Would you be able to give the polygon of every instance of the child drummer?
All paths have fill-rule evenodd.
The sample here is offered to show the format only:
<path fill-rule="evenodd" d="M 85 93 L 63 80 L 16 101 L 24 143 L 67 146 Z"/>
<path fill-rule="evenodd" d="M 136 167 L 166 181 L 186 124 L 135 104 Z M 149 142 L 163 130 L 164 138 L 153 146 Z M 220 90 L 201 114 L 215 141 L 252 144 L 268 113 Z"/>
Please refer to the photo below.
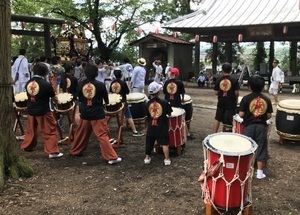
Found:
<path fill-rule="evenodd" d="M 78 127 L 75 133 L 74 137 L 74 141 L 72 146 L 70 150 L 70 155 L 80 155 L 87 147 L 89 143 L 89 138 L 93 130 L 100 143 L 101 154 L 104 159 L 108 161 L 108 164 L 113 164 L 121 162 L 122 160 L 117 154 L 114 149 L 111 145 L 109 139 L 109 132 L 104 110 L 103 99 L 107 105 L 109 103 L 107 90 L 104 84 L 94 79 L 98 76 L 98 68 L 96 64 L 87 64 L 85 71 L 85 74 L 87 78 L 80 83 L 78 92 L 79 104 L 79 110 L 80 114 L 76 114 L 75 121 L 78 122 Z"/>
<path fill-rule="evenodd" d="M 34 75 L 27 83 L 25 87 L 27 94 L 28 98 L 27 107 L 27 124 L 25 136 L 24 140 L 20 148 L 26 151 L 32 151 L 36 147 L 37 143 L 37 128 L 39 128 L 42 137 L 44 141 L 44 150 L 49 156 L 49 158 L 58 158 L 64 155 L 59 151 L 57 135 L 56 131 L 56 122 L 50 109 L 49 104 L 49 98 L 51 97 L 52 101 L 57 102 L 57 98 L 55 97 L 55 93 L 50 83 L 45 80 L 45 76 L 49 73 L 48 67 L 42 63 L 37 63 L 33 68 Z"/>
<path fill-rule="evenodd" d="M 243 134 L 247 136 L 252 138 L 258 145 L 256 153 L 257 171 L 257 178 L 262 179 L 266 177 L 263 171 L 264 163 L 268 160 L 268 156 L 267 135 L 268 129 L 267 120 L 271 118 L 271 115 L 273 111 L 271 101 L 268 97 L 262 94 L 261 92 L 264 87 L 265 82 L 264 78 L 257 75 L 254 75 L 249 78 L 248 82 L 251 93 L 243 97 L 239 109 L 239 116 L 243 118 Z"/>
<path fill-rule="evenodd" d="M 137 131 L 129 108 L 130 107 L 126 104 L 126 95 L 129 94 L 129 89 L 126 82 L 120 79 L 123 77 L 121 69 L 117 67 L 117 68 L 114 69 L 114 72 L 113 72 L 116 79 L 111 82 L 110 88 L 109 92 L 120 94 L 122 97 L 122 102 L 124 102 L 125 104 L 125 117 L 133 132 L 132 136 L 136 137 L 145 135 L 141 132 Z"/>
<path fill-rule="evenodd" d="M 182 108 L 182 104 L 184 101 L 185 88 L 183 83 L 182 81 L 178 79 L 179 73 L 179 69 L 175 68 L 171 68 L 170 73 L 170 79 L 166 81 L 163 88 L 163 92 L 165 95 L 165 100 L 166 100 L 170 103 L 172 107 L 175 107 Z M 190 125 L 188 122 L 187 127 L 187 139 L 191 140 L 194 139 L 196 138 L 189 133 L 190 128 Z"/>
<path fill-rule="evenodd" d="M 169 158 L 169 149 L 168 120 L 167 115 L 170 116 L 172 111 L 171 105 L 167 101 L 163 100 L 158 97 L 159 92 L 162 88 L 162 86 L 156 82 L 152 82 L 148 87 L 148 92 L 152 98 L 148 102 L 146 108 L 148 120 L 148 126 L 146 136 L 146 147 L 145 151 L 146 155 L 144 162 L 146 164 L 150 164 L 151 160 L 150 156 L 153 149 L 156 141 L 162 147 L 163 151 L 165 157 L 164 162 L 165 165 L 170 165 L 171 161 Z"/>

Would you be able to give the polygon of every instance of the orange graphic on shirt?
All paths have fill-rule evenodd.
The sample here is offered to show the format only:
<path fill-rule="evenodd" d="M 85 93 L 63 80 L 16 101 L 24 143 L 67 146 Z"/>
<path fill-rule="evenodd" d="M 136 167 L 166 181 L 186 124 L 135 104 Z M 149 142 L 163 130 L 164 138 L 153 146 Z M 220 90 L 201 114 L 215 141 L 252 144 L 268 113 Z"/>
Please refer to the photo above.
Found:
<path fill-rule="evenodd" d="M 221 90 L 223 91 L 223 97 L 227 97 L 227 93 L 231 88 L 231 82 L 227 79 L 223 79 L 220 83 L 219 85 Z"/>
<path fill-rule="evenodd" d="M 260 97 L 257 97 L 251 101 L 249 107 L 250 112 L 254 115 L 256 121 L 257 119 L 258 121 L 258 117 L 259 117 L 266 113 L 267 108 L 267 104 L 265 100 Z"/>
<path fill-rule="evenodd" d="M 117 82 L 116 82 L 112 84 L 111 89 L 113 93 L 115 93 L 119 94 L 121 90 L 121 85 Z"/>
<path fill-rule="evenodd" d="M 36 96 L 39 92 L 39 88 L 40 90 L 38 83 L 35 81 L 31 81 L 27 86 L 26 91 L 27 89 L 27 91 L 30 95 L 30 99 L 32 102 L 36 102 L 35 99 L 35 94 Z"/>
<path fill-rule="evenodd" d="M 84 97 L 87 98 L 87 106 L 91 106 L 92 104 L 92 100 L 96 93 L 96 89 L 94 85 L 91 83 L 89 82 L 83 86 L 82 91 Z"/>
<path fill-rule="evenodd" d="M 153 119 L 152 120 L 152 124 L 153 126 L 157 126 L 157 120 L 162 114 L 162 108 L 161 104 L 155 101 L 153 102 L 149 105 L 148 112 L 149 110 L 150 115 Z"/>
<path fill-rule="evenodd" d="M 170 98 L 168 99 L 173 100 L 174 100 L 174 95 L 177 91 L 177 87 L 176 83 L 172 82 L 171 82 L 167 85 L 167 89 L 166 87 L 168 93 L 170 94 Z"/>

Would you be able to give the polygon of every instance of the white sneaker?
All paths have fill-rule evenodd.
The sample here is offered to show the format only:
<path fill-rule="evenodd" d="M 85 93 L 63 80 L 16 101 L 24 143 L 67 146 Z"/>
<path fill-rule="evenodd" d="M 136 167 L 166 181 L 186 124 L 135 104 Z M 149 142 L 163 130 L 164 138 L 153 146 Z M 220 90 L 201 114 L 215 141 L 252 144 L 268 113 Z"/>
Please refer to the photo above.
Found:
<path fill-rule="evenodd" d="M 114 160 L 110 160 L 109 159 L 108 164 L 113 164 L 120 163 L 122 160 L 122 158 L 118 157 L 118 158 Z"/>
<path fill-rule="evenodd" d="M 266 177 L 267 176 L 263 173 L 261 174 L 257 174 L 257 178 L 256 176 L 257 179 L 262 179 Z"/>
<path fill-rule="evenodd" d="M 167 165 L 171 165 L 171 160 L 169 159 L 164 159 L 164 163 L 167 167 Z"/>
<path fill-rule="evenodd" d="M 150 164 L 151 162 L 151 158 L 147 159 L 144 159 L 144 164 Z"/>
<path fill-rule="evenodd" d="M 63 153 L 60 153 L 56 154 L 49 154 L 49 158 L 51 159 L 55 158 L 59 158 L 63 156 Z"/>

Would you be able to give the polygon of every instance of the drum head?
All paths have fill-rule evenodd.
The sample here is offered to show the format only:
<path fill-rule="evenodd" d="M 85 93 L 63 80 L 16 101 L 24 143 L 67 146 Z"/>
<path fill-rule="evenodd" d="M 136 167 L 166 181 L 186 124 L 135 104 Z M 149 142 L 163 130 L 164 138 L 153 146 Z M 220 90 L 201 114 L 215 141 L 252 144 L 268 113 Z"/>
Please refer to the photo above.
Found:
<path fill-rule="evenodd" d="M 15 102 L 20 102 L 28 100 L 28 97 L 26 92 L 21 92 L 19 93 L 14 96 Z"/>
<path fill-rule="evenodd" d="M 72 101 L 73 97 L 73 95 L 69 93 L 61 93 L 57 95 L 58 104 L 67 104 L 67 103 Z"/>
<path fill-rule="evenodd" d="M 185 94 L 184 95 L 184 99 L 182 104 L 187 104 L 192 102 L 191 97 L 189 95 Z"/>
<path fill-rule="evenodd" d="M 175 117 L 182 116 L 184 113 L 185 115 L 185 110 L 181 108 L 172 107 L 172 111 L 173 110 L 171 114 L 171 117 Z"/>
<path fill-rule="evenodd" d="M 127 95 L 127 102 L 130 103 L 134 103 L 142 101 L 145 101 L 146 99 L 146 95 L 143 93 L 131 93 Z"/>
<path fill-rule="evenodd" d="M 242 156 L 252 154 L 257 148 L 258 147 L 256 143 L 250 138 L 244 135 L 231 133 L 218 133 L 207 136 L 204 140 L 203 143 L 207 148 L 208 149 L 218 154 L 221 154 L 231 156 Z"/>
<path fill-rule="evenodd" d="M 288 109 L 296 110 L 300 110 L 300 100 L 294 99 L 288 99 L 286 100 L 281 100 L 278 105 L 280 107 Z"/>
<path fill-rule="evenodd" d="M 114 105 L 115 105 L 121 102 L 122 98 L 121 95 L 114 93 L 110 94 L 108 94 L 109 101 L 109 105 L 108 103 L 107 106 Z"/>

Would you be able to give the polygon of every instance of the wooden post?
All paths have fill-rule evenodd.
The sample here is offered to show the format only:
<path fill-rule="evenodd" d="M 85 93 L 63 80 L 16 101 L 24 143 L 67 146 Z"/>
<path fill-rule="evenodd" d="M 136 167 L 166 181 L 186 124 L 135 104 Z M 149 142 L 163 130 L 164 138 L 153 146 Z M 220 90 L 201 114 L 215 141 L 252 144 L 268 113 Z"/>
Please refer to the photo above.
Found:
<path fill-rule="evenodd" d="M 217 215 L 219 214 L 217 210 L 211 205 L 210 204 L 206 204 L 206 211 L 205 215 Z M 252 208 L 252 204 L 248 204 L 244 209 L 242 213 L 242 215 L 250 215 L 254 214 L 251 212 L 253 211 Z M 220 210 L 221 213 L 225 212 L 221 210 Z M 235 211 L 239 209 L 234 209 Z M 231 211 L 233 210 L 228 210 Z"/>

